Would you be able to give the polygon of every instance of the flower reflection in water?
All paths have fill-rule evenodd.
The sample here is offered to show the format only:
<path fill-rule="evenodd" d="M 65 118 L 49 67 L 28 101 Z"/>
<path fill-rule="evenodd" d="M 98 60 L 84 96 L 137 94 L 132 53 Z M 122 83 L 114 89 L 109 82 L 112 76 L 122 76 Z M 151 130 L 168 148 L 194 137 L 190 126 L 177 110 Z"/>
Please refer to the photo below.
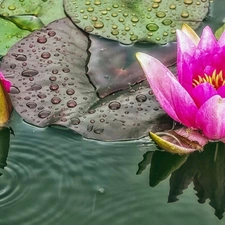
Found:
<path fill-rule="evenodd" d="M 209 198 L 209 203 L 215 210 L 215 215 L 221 220 L 225 211 L 225 144 L 221 142 L 211 142 L 205 146 L 204 152 L 197 152 L 187 155 L 179 155 L 161 151 L 150 152 L 145 153 L 144 158 L 139 164 L 139 168 L 136 174 L 141 174 L 144 169 L 150 164 L 149 186 L 153 187 L 159 184 L 163 180 L 170 176 L 169 183 L 170 181 L 170 189 L 168 198 L 168 202 L 170 203 L 178 201 L 178 196 L 182 194 L 184 190 L 188 187 L 191 182 L 193 182 L 194 188 L 199 203 L 204 203 Z"/>

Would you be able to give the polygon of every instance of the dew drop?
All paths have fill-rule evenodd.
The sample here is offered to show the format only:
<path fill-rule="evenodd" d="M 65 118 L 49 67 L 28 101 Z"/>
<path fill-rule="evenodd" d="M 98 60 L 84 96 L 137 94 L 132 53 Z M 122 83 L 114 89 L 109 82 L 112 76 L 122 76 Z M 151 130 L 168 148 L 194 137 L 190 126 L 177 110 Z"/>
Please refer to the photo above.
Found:
<path fill-rule="evenodd" d="M 50 58 L 51 54 L 48 52 L 43 52 L 41 55 L 42 58 L 46 59 Z"/>
<path fill-rule="evenodd" d="M 56 81 L 57 80 L 56 76 L 50 76 L 49 79 L 51 81 Z"/>
<path fill-rule="evenodd" d="M 54 104 L 58 104 L 62 101 L 61 100 L 59 97 L 53 97 L 51 100 L 52 103 Z"/>
<path fill-rule="evenodd" d="M 28 70 L 24 70 L 21 75 L 25 77 L 29 77 L 36 76 L 39 72 L 37 70 L 29 69 Z"/>
<path fill-rule="evenodd" d="M 134 16 L 131 18 L 131 20 L 132 22 L 137 23 L 139 21 L 138 17 Z"/>
<path fill-rule="evenodd" d="M 190 17 L 189 16 L 189 13 L 185 11 L 181 13 L 181 17 L 186 18 Z"/>
<path fill-rule="evenodd" d="M 156 31 L 160 28 L 159 27 L 157 24 L 153 23 L 149 23 L 149 25 L 148 23 L 146 27 L 147 29 L 148 30 L 152 32 Z"/>
<path fill-rule="evenodd" d="M 52 37 L 56 35 L 56 32 L 53 31 L 49 31 L 48 34 L 51 38 Z"/>
<path fill-rule="evenodd" d="M 69 89 L 65 92 L 69 95 L 73 95 L 75 92 L 75 90 L 73 89 Z"/>
<path fill-rule="evenodd" d="M 77 106 L 77 103 L 73 100 L 71 100 L 67 102 L 67 106 L 70 108 L 73 108 Z"/>
<path fill-rule="evenodd" d="M 19 94 L 20 92 L 19 88 L 15 86 L 11 86 L 10 91 L 11 94 Z"/>
<path fill-rule="evenodd" d="M 8 8 L 10 10 L 15 10 L 16 8 L 16 6 L 14 5 L 9 5 Z"/>
<path fill-rule="evenodd" d="M 80 124 L 80 119 L 78 118 L 72 118 L 71 121 L 72 125 L 76 125 Z"/>
<path fill-rule="evenodd" d="M 99 21 L 96 21 L 94 24 L 94 28 L 99 29 L 104 27 L 104 26 L 103 22 Z"/>
<path fill-rule="evenodd" d="M 90 109 L 88 113 L 91 114 L 95 113 L 97 111 L 93 109 L 91 109 L 91 111 Z"/>
<path fill-rule="evenodd" d="M 184 0 L 184 3 L 188 5 L 191 5 L 193 2 L 193 0 Z"/>
<path fill-rule="evenodd" d="M 85 32 L 91 32 L 95 29 L 91 26 L 86 26 L 84 29 Z"/>
<path fill-rule="evenodd" d="M 42 86 L 40 85 L 34 84 L 36 85 L 33 85 L 28 89 L 25 91 L 36 91 L 42 89 Z"/>
<path fill-rule="evenodd" d="M 136 96 L 136 100 L 139 102 L 144 102 L 148 99 L 147 98 L 145 95 L 142 94 L 140 94 Z"/>
<path fill-rule="evenodd" d="M 89 124 L 87 127 L 87 131 L 90 132 L 93 130 L 93 125 Z"/>
<path fill-rule="evenodd" d="M 65 73 L 69 73 L 70 71 L 70 69 L 66 67 L 67 68 L 63 68 L 62 71 Z"/>
<path fill-rule="evenodd" d="M 172 24 L 172 20 L 168 19 L 164 19 L 162 22 L 163 25 L 168 26 Z"/>
<path fill-rule="evenodd" d="M 42 110 L 44 111 L 39 112 L 38 117 L 43 119 L 47 117 L 51 114 L 51 112 L 46 110 Z"/>
<path fill-rule="evenodd" d="M 31 97 L 27 96 L 23 98 L 26 100 L 30 100 L 30 98 Z"/>
<path fill-rule="evenodd" d="M 94 133 L 99 134 L 100 134 L 105 130 L 102 128 L 96 128 L 95 130 L 94 128 Z"/>
<path fill-rule="evenodd" d="M 15 69 L 16 68 L 16 64 L 11 64 L 10 67 L 11 69 Z"/>
<path fill-rule="evenodd" d="M 156 15 L 158 18 L 162 18 L 166 16 L 166 14 L 162 11 L 158 11 L 156 14 Z"/>
<path fill-rule="evenodd" d="M 59 86 L 56 84 L 51 84 L 49 88 L 53 91 L 55 91 L 59 89 Z"/>
<path fill-rule="evenodd" d="M 68 120 L 65 118 L 61 118 L 62 123 L 63 122 L 66 122 Z"/>
<path fill-rule="evenodd" d="M 118 110 L 121 106 L 122 105 L 118 102 L 114 101 L 112 102 L 107 106 L 112 110 Z"/>
<path fill-rule="evenodd" d="M 27 60 L 27 56 L 22 54 L 18 54 L 15 59 L 19 61 L 26 61 Z"/>
<path fill-rule="evenodd" d="M 26 105 L 28 108 L 33 109 L 37 107 L 37 104 L 33 102 L 28 102 Z"/>
<path fill-rule="evenodd" d="M 58 70 L 57 69 L 53 69 L 52 72 L 53 74 L 57 74 L 58 72 Z"/>
<path fill-rule="evenodd" d="M 43 36 L 44 37 L 39 37 L 37 40 L 38 43 L 46 43 L 47 42 L 47 38 Z"/>
<path fill-rule="evenodd" d="M 43 99 L 47 97 L 47 95 L 43 93 L 39 93 L 37 96 L 41 99 Z"/>

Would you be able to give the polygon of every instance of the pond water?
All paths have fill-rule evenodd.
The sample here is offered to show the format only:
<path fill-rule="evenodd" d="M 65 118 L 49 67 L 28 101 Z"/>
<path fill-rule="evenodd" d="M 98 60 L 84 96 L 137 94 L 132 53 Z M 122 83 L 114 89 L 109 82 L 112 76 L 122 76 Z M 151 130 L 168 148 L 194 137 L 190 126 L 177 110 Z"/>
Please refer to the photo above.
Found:
<path fill-rule="evenodd" d="M 223 214 L 225 209 L 225 188 L 224 184 L 225 174 L 225 166 L 224 145 L 213 143 L 207 146 L 203 153 L 195 153 L 190 156 L 173 156 L 158 150 L 155 144 L 147 138 L 134 141 L 107 142 L 85 139 L 79 134 L 66 128 L 56 127 L 39 128 L 27 123 L 14 111 L 9 125 L 12 130 L 4 129 L 0 134 L 0 166 L 2 175 L 0 177 L 0 225 L 7 225 L 98 225 L 144 225 L 148 224 L 159 225 L 197 224 L 201 225 L 224 224 Z M 203 21 L 201 28 L 209 24 L 214 31 L 220 27 L 224 18 L 224 0 L 214 0 L 218 3 L 213 5 L 208 17 Z"/>
<path fill-rule="evenodd" d="M 149 186 L 149 164 L 144 171 L 141 166 L 142 173 L 136 176 L 138 165 L 142 160 L 145 153 L 150 154 L 149 161 L 151 157 L 151 151 L 158 149 L 146 139 L 130 142 L 108 143 L 88 140 L 69 130 L 54 128 L 39 129 L 24 122 L 15 112 L 10 125 L 15 133 L 10 135 L 10 148 L 6 166 L 0 179 L 0 208 L 1 224 L 8 225 L 18 224 L 29 225 L 51 225 L 94 224 L 99 225 L 108 224 L 113 225 L 117 224 L 126 225 L 138 224 L 142 225 L 149 224 L 200 224 L 198 225 L 224 224 L 224 220 L 219 220 L 214 214 L 214 210 L 209 204 L 209 199 L 203 204 L 199 204 L 192 182 L 183 194 L 178 196 L 179 200 L 173 203 L 167 203 L 170 189 L 169 177 L 153 188 Z M 223 196 L 224 190 L 217 191 L 212 188 L 211 192 L 221 196 L 218 203 L 223 207 L 225 200 Z M 213 187 L 216 181 L 207 176 Z M 194 166 L 190 165 L 190 172 Z M 220 164 L 219 169 L 224 169 Z"/>

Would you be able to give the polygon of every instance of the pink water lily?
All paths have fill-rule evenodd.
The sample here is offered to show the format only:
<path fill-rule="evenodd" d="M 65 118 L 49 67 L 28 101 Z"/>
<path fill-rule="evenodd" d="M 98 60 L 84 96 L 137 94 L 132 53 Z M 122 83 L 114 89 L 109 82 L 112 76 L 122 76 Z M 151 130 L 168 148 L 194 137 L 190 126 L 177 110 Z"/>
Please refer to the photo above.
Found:
<path fill-rule="evenodd" d="M 9 119 L 12 111 L 12 105 L 9 97 L 7 93 L 10 90 L 11 84 L 7 79 L 6 80 L 4 76 L 0 71 L 0 127 L 5 126 Z"/>
<path fill-rule="evenodd" d="M 217 42 L 216 38 L 209 27 L 205 27 L 200 39 L 193 30 L 186 25 L 185 24 L 181 30 L 177 30 L 177 71 L 178 79 L 160 62 L 156 59 L 144 53 L 137 53 L 137 58 L 141 65 L 146 75 L 148 81 L 158 101 L 167 114 L 176 121 L 190 128 L 200 130 L 209 140 L 219 140 L 225 138 L 225 31 Z"/>
<path fill-rule="evenodd" d="M 8 82 L 7 78 L 6 80 L 2 72 L 0 72 L 0 81 L 3 86 L 4 90 L 8 93 L 10 90 L 11 84 L 9 80 Z"/>

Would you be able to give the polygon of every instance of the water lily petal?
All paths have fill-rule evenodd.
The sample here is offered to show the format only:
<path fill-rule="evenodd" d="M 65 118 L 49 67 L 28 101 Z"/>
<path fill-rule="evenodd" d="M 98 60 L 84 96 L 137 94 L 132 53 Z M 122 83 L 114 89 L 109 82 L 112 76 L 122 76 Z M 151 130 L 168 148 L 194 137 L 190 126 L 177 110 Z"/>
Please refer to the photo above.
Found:
<path fill-rule="evenodd" d="M 217 95 L 217 92 L 215 88 L 209 83 L 202 83 L 197 86 L 192 90 L 191 95 L 195 102 L 198 108 L 199 108 L 210 98 L 215 95 Z"/>
<path fill-rule="evenodd" d="M 11 82 L 6 79 L 5 78 L 2 72 L 0 72 L 0 80 L 6 92 L 9 92 L 10 91 L 11 83 Z"/>
<path fill-rule="evenodd" d="M 186 24 L 183 24 L 182 28 L 182 32 L 184 32 L 192 41 L 196 46 L 199 44 L 200 39 L 198 35 L 196 33 L 191 27 Z"/>
<path fill-rule="evenodd" d="M 225 85 L 221 86 L 221 87 L 217 89 L 217 93 L 223 98 L 225 98 Z"/>
<path fill-rule="evenodd" d="M 195 127 L 195 116 L 198 109 L 194 101 L 190 96 L 188 92 L 184 89 L 174 76 L 161 62 L 154 58 L 146 54 L 142 53 L 137 53 L 136 56 L 141 65 L 143 70 L 147 77 L 147 79 L 155 95 L 161 106 L 167 113 L 170 116 L 175 120 L 189 127 Z"/>
<path fill-rule="evenodd" d="M 187 53 L 191 56 L 193 56 L 194 53 L 196 49 L 196 45 L 194 43 L 185 33 L 180 30 L 178 30 L 176 31 L 177 39 L 178 57 L 183 54 L 186 53 Z"/>
<path fill-rule="evenodd" d="M 183 85 L 190 85 L 192 82 L 192 73 L 190 69 L 190 65 L 191 61 L 196 49 L 196 47 L 192 40 L 183 32 L 179 30 L 177 30 L 177 68 L 178 78 L 179 82 Z"/>
<path fill-rule="evenodd" d="M 177 134 L 182 136 L 183 137 L 184 137 L 190 141 L 192 142 L 192 148 L 195 144 L 198 149 L 199 145 L 203 150 L 203 148 L 208 142 L 208 139 L 199 132 L 200 131 L 189 129 L 191 128 L 183 127 L 175 130 L 174 130 Z"/>
<path fill-rule="evenodd" d="M 217 52 L 219 48 L 219 44 L 218 44 L 216 39 L 210 27 L 206 26 L 203 30 L 199 44 L 197 48 L 197 50 L 201 50 L 200 51 L 196 51 L 195 58 L 198 58 L 198 54 L 202 54 L 202 52 L 212 53 L 216 53 Z"/>
<path fill-rule="evenodd" d="M 225 109 L 225 99 L 218 95 L 215 95 L 203 104 L 199 110 L 196 116 L 196 123 L 199 129 L 201 129 L 206 137 L 210 139 L 215 140 L 221 139 L 225 137 L 225 119 L 224 115 Z"/>
<path fill-rule="evenodd" d="M 192 80 L 193 82 L 193 70 L 191 68 L 190 63 L 191 59 L 187 59 L 192 57 L 185 53 L 179 56 L 179 60 L 177 65 L 178 75 L 178 80 L 183 87 L 189 92 L 193 87 Z"/>
<path fill-rule="evenodd" d="M 220 37 L 218 41 L 218 43 L 220 47 L 225 46 L 225 30 Z"/>

